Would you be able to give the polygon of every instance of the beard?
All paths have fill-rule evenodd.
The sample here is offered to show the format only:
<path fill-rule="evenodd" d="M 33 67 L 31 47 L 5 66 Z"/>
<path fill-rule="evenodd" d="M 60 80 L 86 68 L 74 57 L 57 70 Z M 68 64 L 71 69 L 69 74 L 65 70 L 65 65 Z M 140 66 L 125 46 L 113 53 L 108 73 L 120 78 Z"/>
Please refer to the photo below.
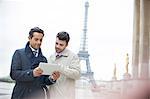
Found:
<path fill-rule="evenodd" d="M 55 51 L 58 53 L 60 53 L 65 49 L 56 48 L 55 47 Z"/>

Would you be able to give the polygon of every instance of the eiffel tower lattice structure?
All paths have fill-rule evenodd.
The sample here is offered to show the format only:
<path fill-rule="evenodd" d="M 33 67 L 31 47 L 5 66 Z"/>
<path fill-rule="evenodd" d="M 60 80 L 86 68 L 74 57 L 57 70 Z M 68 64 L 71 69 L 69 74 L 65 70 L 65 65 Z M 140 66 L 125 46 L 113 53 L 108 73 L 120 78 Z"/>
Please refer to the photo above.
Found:
<path fill-rule="evenodd" d="M 90 56 L 87 49 L 87 21 L 88 17 L 87 19 L 88 15 L 88 12 L 89 2 L 85 2 L 85 12 L 84 25 L 83 34 L 81 40 L 80 49 L 78 53 L 78 55 L 81 61 L 84 61 L 86 66 L 86 71 L 82 71 L 81 75 L 81 79 L 83 77 L 89 80 L 89 82 L 93 85 L 91 86 L 96 87 L 96 83 L 94 77 L 93 76 L 94 74 L 91 70 L 90 64 L 89 57 Z"/>

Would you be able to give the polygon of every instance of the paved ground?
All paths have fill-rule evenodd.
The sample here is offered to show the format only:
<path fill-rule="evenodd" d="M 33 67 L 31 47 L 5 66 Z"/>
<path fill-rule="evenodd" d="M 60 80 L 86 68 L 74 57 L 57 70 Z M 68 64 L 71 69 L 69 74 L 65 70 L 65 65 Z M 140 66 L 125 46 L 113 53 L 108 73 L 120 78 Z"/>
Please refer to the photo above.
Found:
<path fill-rule="evenodd" d="M 78 88 L 76 91 L 76 99 L 120 99 L 119 96 L 119 94 L 117 93 L 109 92 L 105 90 L 100 90 L 102 91 L 98 90 L 100 91 L 93 91 L 90 89 L 82 89 Z"/>
<path fill-rule="evenodd" d="M 117 99 L 118 95 L 118 94 L 114 93 L 110 92 L 112 93 L 105 91 L 107 90 L 99 90 L 95 92 L 92 91 L 91 88 L 82 88 L 78 87 L 76 90 L 76 99 Z M 0 99 L 10 99 L 12 91 L 14 84 L 10 83 L 8 83 L 0 82 Z"/>
<path fill-rule="evenodd" d="M 150 88 L 149 83 L 150 82 L 144 81 L 138 81 L 135 80 L 131 81 L 125 82 L 127 81 L 122 82 L 112 83 L 108 83 L 104 86 L 100 86 L 96 87 L 96 89 L 92 87 L 90 87 L 90 85 L 86 83 L 76 83 L 76 99 L 150 99 L 150 95 L 149 90 L 147 87 L 149 86 L 149 88 Z M 12 91 L 14 84 L 15 83 L 10 83 L 0 82 L 0 99 L 10 99 Z M 115 85 L 113 86 L 109 86 L 113 84 Z"/>

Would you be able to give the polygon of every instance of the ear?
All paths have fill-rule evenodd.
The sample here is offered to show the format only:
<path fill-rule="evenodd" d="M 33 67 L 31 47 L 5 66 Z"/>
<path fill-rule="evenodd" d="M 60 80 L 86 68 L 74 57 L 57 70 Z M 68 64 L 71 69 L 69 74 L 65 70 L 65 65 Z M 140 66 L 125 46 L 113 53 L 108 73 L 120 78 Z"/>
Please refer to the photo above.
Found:
<path fill-rule="evenodd" d="M 29 41 L 31 38 L 29 35 L 28 37 Z"/>

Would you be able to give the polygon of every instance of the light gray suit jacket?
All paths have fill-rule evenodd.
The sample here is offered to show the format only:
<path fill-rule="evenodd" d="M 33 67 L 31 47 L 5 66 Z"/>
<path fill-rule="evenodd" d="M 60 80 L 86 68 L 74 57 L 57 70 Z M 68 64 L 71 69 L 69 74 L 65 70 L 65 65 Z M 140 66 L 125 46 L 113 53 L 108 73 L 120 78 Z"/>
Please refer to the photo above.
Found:
<path fill-rule="evenodd" d="M 61 54 L 61 56 L 57 58 L 56 57 L 55 52 L 53 55 L 52 54 L 48 60 L 49 63 L 54 63 L 59 64 L 61 68 L 60 73 L 61 71 L 61 75 L 60 77 L 55 84 L 50 86 L 49 88 L 50 94 L 50 99 L 75 99 L 75 81 L 80 78 L 81 73 L 80 66 L 80 61 L 78 56 L 69 50 L 67 49 L 65 49 Z"/>

